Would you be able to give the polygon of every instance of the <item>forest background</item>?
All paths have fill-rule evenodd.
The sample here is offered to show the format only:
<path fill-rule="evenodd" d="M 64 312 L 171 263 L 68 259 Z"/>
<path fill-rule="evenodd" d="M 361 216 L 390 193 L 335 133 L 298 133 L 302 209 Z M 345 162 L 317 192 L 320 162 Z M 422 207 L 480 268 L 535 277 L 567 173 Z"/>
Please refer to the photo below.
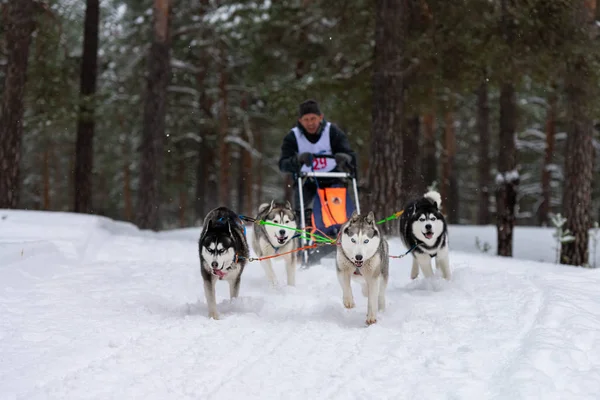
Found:
<path fill-rule="evenodd" d="M 589 232 L 599 217 L 598 175 L 598 133 L 595 128 L 600 104 L 596 0 L 376 0 L 280 0 L 276 1 L 142 0 L 16 0 L 0 2 L 2 21 L 0 31 L 0 207 L 92 213 L 135 223 L 141 228 L 162 229 L 200 225 L 203 216 L 216 205 L 226 205 L 245 215 L 254 215 L 260 202 L 291 197 L 291 178 L 279 172 L 277 164 L 282 138 L 296 122 L 298 103 L 311 97 L 319 102 L 326 118 L 346 132 L 359 158 L 359 186 L 362 200 L 382 218 L 400 210 L 407 199 L 435 186 L 442 193 L 444 210 L 451 224 L 497 224 L 499 255 L 512 256 L 512 234 L 514 225 L 552 225 L 552 216 L 561 212 L 566 220 L 561 262 L 578 265 L 587 264 Z M 396 234 L 397 224 L 388 224 L 388 233 Z"/>

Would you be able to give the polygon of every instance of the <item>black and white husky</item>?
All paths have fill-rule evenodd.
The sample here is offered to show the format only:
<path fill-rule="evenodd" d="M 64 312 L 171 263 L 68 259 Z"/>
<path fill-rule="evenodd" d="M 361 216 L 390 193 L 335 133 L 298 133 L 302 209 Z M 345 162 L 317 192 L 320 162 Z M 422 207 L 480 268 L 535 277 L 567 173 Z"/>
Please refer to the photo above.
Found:
<path fill-rule="evenodd" d="M 363 295 L 368 298 L 367 316 L 366 323 L 370 325 L 377 322 L 377 312 L 385 310 L 385 296 L 389 275 L 389 258 L 388 243 L 381 233 L 377 226 L 373 212 L 369 212 L 366 216 L 354 212 L 349 220 L 341 227 L 340 244 L 337 249 L 336 262 L 337 276 L 343 292 L 343 303 L 346 308 L 353 308 L 355 305 L 351 288 L 351 280 L 354 279 L 361 283 Z"/>
<path fill-rule="evenodd" d="M 252 244 L 255 254 L 259 257 L 267 257 L 285 253 L 296 249 L 298 245 L 298 241 L 295 230 L 297 227 L 297 223 L 294 212 L 291 205 L 288 201 L 284 202 L 277 202 L 273 201 L 270 203 L 265 203 L 260 206 L 258 210 L 257 220 L 266 222 L 269 224 L 255 224 Z M 279 258 L 286 262 L 287 284 L 291 286 L 295 286 L 295 281 L 297 257 L 296 252 L 283 255 Z M 270 259 L 260 261 L 265 271 L 266 276 L 271 285 L 277 285 L 277 279 Z"/>
<path fill-rule="evenodd" d="M 420 268 L 426 278 L 433 277 L 433 271 L 431 265 L 431 259 L 435 258 L 436 268 L 440 269 L 444 278 L 449 280 L 451 276 L 448 253 L 448 238 L 447 225 L 444 217 L 440 210 L 441 202 L 441 195 L 435 191 L 429 191 L 421 198 L 414 200 L 407 204 L 400 218 L 400 236 L 407 249 L 412 249 L 413 262 L 411 273 L 411 279 L 417 279 Z"/>
<path fill-rule="evenodd" d="M 216 307 L 215 285 L 218 280 L 227 280 L 230 286 L 230 299 L 238 297 L 241 277 L 249 256 L 249 250 L 245 234 L 243 223 L 235 212 L 225 207 L 218 207 L 209 212 L 204 219 L 204 226 L 199 241 L 199 252 L 201 267 L 201 272 L 204 283 L 204 291 L 207 303 L 209 318 L 218 319 Z"/>

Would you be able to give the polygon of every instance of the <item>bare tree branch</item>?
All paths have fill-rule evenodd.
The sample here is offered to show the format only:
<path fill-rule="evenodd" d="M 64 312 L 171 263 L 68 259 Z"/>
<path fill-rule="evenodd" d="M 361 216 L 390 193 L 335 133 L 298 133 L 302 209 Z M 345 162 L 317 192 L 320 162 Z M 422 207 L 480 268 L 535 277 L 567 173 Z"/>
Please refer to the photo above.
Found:
<path fill-rule="evenodd" d="M 332 79 L 337 80 L 345 80 L 350 79 L 358 75 L 373 65 L 373 61 L 372 59 L 367 61 L 360 66 L 347 73 L 339 73 L 333 76 Z"/>
<path fill-rule="evenodd" d="M 278 173 L 280 172 L 278 167 L 276 158 L 269 158 L 251 146 L 252 145 L 238 136 L 229 135 L 224 138 L 225 142 L 236 144 L 245 149 L 252 154 L 253 157 L 267 161 L 262 165 L 267 165 L 270 169 Z"/>

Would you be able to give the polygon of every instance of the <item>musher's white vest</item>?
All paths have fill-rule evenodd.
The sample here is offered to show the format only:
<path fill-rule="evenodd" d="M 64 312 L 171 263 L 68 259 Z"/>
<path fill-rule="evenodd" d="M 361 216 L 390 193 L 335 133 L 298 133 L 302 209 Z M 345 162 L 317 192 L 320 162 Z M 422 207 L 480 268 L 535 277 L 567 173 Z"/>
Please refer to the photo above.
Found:
<path fill-rule="evenodd" d="M 316 143 L 311 143 L 300 130 L 297 126 L 291 130 L 294 132 L 297 142 L 299 154 L 306 152 L 313 154 L 324 154 L 333 155 L 332 151 L 330 137 L 330 129 L 331 123 L 327 122 L 323 130 L 319 139 Z M 319 158 L 315 157 L 313 160 L 313 164 L 312 168 L 302 164 L 301 171 L 304 172 L 310 172 L 313 170 L 316 172 L 327 172 L 331 171 L 336 167 L 336 163 L 335 159 L 329 158 Z"/>

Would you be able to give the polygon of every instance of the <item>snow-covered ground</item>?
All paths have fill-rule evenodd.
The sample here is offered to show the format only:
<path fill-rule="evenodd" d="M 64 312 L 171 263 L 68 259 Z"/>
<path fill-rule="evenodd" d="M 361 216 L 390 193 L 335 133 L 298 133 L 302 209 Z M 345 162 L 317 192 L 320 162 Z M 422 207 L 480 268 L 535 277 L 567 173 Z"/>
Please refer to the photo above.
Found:
<path fill-rule="evenodd" d="M 209 320 L 203 295 L 196 246 L 199 228 L 156 233 L 138 231 L 134 226 L 103 218 L 70 214 L 0 210 L 0 399 L 452 399 L 599 399 L 600 387 L 600 270 L 564 267 L 524 259 L 554 261 L 552 230 L 516 228 L 515 259 L 504 259 L 480 253 L 475 247 L 475 236 L 495 246 L 493 227 L 451 227 L 453 281 L 409 279 L 410 259 L 392 260 L 387 310 L 372 327 L 365 328 L 366 300 L 354 286 L 357 309 L 344 310 L 332 260 L 297 274 L 297 287 L 268 288 L 261 265 L 252 262 L 244 273 L 240 299 L 230 303 L 226 283 L 220 282 L 217 293 L 221 321 Z M 400 254 L 405 250 L 395 238 L 390 245 L 393 254 Z M 277 273 L 283 278 L 283 265 L 276 264 Z"/>

